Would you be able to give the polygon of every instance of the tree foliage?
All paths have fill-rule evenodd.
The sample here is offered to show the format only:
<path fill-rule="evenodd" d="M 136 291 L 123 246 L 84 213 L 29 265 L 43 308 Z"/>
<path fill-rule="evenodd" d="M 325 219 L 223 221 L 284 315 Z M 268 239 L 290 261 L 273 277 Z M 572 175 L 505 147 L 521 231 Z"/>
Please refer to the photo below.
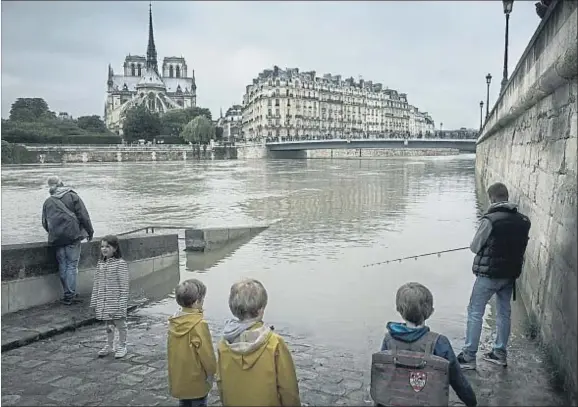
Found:
<path fill-rule="evenodd" d="M 79 117 L 76 121 L 78 127 L 85 130 L 90 132 L 101 133 L 105 133 L 107 130 L 106 126 L 103 120 L 97 115 L 92 115 L 90 116 L 83 116 Z"/>
<path fill-rule="evenodd" d="M 22 121 L 27 122 L 51 119 L 55 119 L 55 114 L 49 110 L 48 105 L 44 99 L 40 98 L 19 98 L 12 104 L 9 119 L 15 121 Z"/>
<path fill-rule="evenodd" d="M 24 143 L 31 144 L 35 143 L 48 144 L 113 144 L 120 143 L 121 139 L 107 130 L 105 126 L 94 126 L 90 128 L 80 128 L 77 121 L 57 119 L 54 113 L 50 111 L 46 102 L 40 98 L 19 98 L 12 105 L 9 120 L 2 120 L 1 132 L 3 140 L 12 143 Z"/>
<path fill-rule="evenodd" d="M 211 113 L 208 108 L 193 107 L 191 108 L 170 110 L 161 117 L 162 129 L 161 131 L 163 135 L 180 136 L 186 124 L 198 116 L 204 116 L 210 120 L 211 120 Z"/>
<path fill-rule="evenodd" d="M 219 126 L 215 128 L 215 140 L 217 141 L 221 141 L 223 138 L 224 129 L 221 127 Z"/>
<path fill-rule="evenodd" d="M 123 125 L 123 138 L 128 142 L 135 141 L 141 139 L 148 141 L 151 141 L 156 138 L 161 134 L 161 120 L 158 114 L 151 112 L 144 106 L 140 105 L 128 110 Z"/>
<path fill-rule="evenodd" d="M 182 133 L 182 137 L 186 140 L 194 144 L 200 144 L 206 146 L 215 135 L 215 129 L 210 119 L 209 119 L 204 116 L 198 116 L 189 122 L 184 128 Z"/>

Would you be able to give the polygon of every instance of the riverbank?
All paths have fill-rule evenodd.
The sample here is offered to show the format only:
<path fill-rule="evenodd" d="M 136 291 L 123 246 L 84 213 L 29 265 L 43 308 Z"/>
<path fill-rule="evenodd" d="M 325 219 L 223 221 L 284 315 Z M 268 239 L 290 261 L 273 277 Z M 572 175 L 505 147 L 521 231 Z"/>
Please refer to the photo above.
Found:
<path fill-rule="evenodd" d="M 166 145 L 144 146 L 114 145 L 22 145 L 2 143 L 2 164 L 34 164 L 57 163 L 132 162 L 154 161 L 188 161 L 232 159 L 237 158 L 237 149 L 233 146 L 215 146 L 207 151 L 199 150 L 187 145 Z"/>
<path fill-rule="evenodd" d="M 434 148 L 421 149 L 409 148 L 374 148 L 352 149 L 330 149 L 287 151 L 269 151 L 263 146 L 215 146 L 205 151 L 198 151 L 187 145 L 165 145 L 143 146 L 111 145 L 22 145 L 2 142 L 2 165 L 86 163 L 137 162 L 188 161 L 194 161 L 266 158 L 293 159 L 381 159 L 395 157 L 414 157 L 459 155 L 460 151 L 456 149 Z"/>
<path fill-rule="evenodd" d="M 166 317 L 148 315 L 145 309 L 138 309 L 129 315 L 128 355 L 124 359 L 98 358 L 95 353 L 105 344 L 105 329 L 100 323 L 89 325 L 58 335 L 48 336 L 41 340 L 2 353 L 2 405 L 177 405 L 177 401 L 168 394 L 166 371 Z M 296 367 L 302 403 L 312 406 L 332 405 L 351 406 L 370 406 L 369 387 L 370 380 L 369 361 L 359 361 L 355 355 L 344 350 L 316 345 L 303 336 L 276 328 L 286 341 L 292 353 Z M 466 372 L 478 397 L 478 405 L 510 405 L 514 406 L 565 405 L 565 400 L 550 387 L 550 377 L 541 360 L 540 352 L 534 343 L 523 337 L 514 337 L 509 352 L 509 365 L 506 369 L 480 361 L 476 372 Z M 27 318 L 3 317 L 2 332 L 4 337 L 6 329 L 15 332 L 29 328 L 79 322 L 78 316 L 90 317 L 82 305 L 67 307 L 55 305 L 55 312 L 45 308 L 27 311 Z M 221 336 L 223 327 L 221 322 L 208 319 L 215 343 Z M 215 385 L 209 396 L 209 405 L 220 405 Z M 463 405 L 451 390 L 450 405 Z"/>

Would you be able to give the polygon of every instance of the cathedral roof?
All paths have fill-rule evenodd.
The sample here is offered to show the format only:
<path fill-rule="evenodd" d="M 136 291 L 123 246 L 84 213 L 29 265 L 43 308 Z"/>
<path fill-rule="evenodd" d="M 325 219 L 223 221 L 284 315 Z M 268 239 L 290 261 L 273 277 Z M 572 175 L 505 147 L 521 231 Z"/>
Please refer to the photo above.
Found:
<path fill-rule="evenodd" d="M 190 93 L 193 83 L 192 78 L 177 78 L 161 77 L 160 80 L 164 83 L 164 88 L 169 93 L 175 93 L 179 84 L 184 94 Z M 113 75 L 112 79 L 113 83 L 112 87 L 118 91 L 122 90 L 125 83 L 129 91 L 136 92 L 137 87 L 144 78 L 136 76 Z M 142 72 L 145 76 L 146 70 Z M 139 86 L 139 88 L 144 85 L 145 84 Z"/>
<path fill-rule="evenodd" d="M 137 89 L 144 88 L 166 89 L 165 83 L 163 81 L 156 72 L 152 66 L 146 69 L 136 86 Z"/>

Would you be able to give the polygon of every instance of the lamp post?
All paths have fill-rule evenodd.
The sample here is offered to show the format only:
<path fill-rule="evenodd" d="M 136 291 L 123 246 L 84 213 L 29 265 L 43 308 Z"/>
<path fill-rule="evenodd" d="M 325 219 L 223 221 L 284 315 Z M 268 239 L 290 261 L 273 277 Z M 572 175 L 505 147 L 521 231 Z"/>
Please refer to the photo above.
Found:
<path fill-rule="evenodd" d="M 489 115 L 489 90 L 492 77 L 490 73 L 488 73 L 485 78 L 486 78 L 487 88 L 487 92 L 486 111 L 486 120 L 488 119 Z"/>
<path fill-rule="evenodd" d="M 508 80 L 508 50 L 509 28 L 509 20 L 510 14 L 512 10 L 514 0 L 503 0 L 503 8 L 505 16 L 506 21 L 505 30 L 505 42 L 504 59 L 503 76 L 501 84 L 500 92 L 501 94 L 504 90 Z"/>
<path fill-rule="evenodd" d="M 484 102 L 482 101 L 481 100 L 479 105 L 480 107 L 480 131 L 482 130 L 483 124 L 483 108 Z"/>

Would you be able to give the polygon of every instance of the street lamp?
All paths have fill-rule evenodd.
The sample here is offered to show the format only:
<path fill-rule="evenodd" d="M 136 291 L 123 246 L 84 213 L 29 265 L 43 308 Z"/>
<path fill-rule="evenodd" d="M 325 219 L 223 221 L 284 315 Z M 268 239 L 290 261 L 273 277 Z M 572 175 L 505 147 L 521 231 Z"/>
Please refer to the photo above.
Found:
<path fill-rule="evenodd" d="M 483 108 L 484 102 L 482 101 L 481 100 L 479 105 L 480 107 L 480 131 L 482 130 L 483 124 Z"/>
<path fill-rule="evenodd" d="M 486 111 L 486 120 L 488 119 L 489 115 L 489 90 L 492 77 L 490 73 L 488 73 L 485 78 L 486 78 L 487 88 L 487 92 Z"/>
<path fill-rule="evenodd" d="M 501 94 L 504 90 L 508 80 L 508 49 L 509 27 L 509 18 L 512 11 L 514 0 L 503 0 L 503 8 L 506 20 L 505 31 L 505 43 L 504 58 L 503 77 L 502 79 L 500 92 Z"/>

